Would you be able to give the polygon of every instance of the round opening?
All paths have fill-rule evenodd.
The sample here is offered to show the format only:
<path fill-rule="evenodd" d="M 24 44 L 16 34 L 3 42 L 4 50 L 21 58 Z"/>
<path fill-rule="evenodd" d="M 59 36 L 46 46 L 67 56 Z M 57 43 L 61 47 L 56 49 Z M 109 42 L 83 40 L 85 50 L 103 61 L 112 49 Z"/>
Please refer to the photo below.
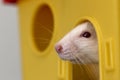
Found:
<path fill-rule="evenodd" d="M 80 27 L 83 27 L 83 30 L 86 29 L 84 30 L 92 33 L 90 34 L 95 36 L 90 40 L 95 41 L 94 45 L 95 43 L 97 46 L 94 48 L 92 45 L 94 43 L 91 43 L 91 48 L 92 47 L 96 50 L 98 55 L 94 57 L 93 58 L 96 58 L 96 62 L 95 59 L 92 59 L 92 57 L 87 57 L 89 58 L 85 57 L 88 58 L 85 60 L 90 60 L 88 61 L 92 60 L 90 63 L 78 64 L 73 64 L 73 80 L 80 80 L 78 79 L 85 80 L 99 80 L 99 75 L 100 77 L 99 72 L 99 51 L 98 46 L 99 46 L 98 43 L 98 38 L 96 30 L 98 31 L 96 28 L 100 26 L 96 25 L 97 23 L 92 19 L 91 18 L 86 20 L 86 19 L 87 18 L 83 19 L 75 26 L 80 25 L 87 22 L 89 25 L 87 25 L 86 24 L 86 28 L 84 28 L 85 25 Z M 91 53 L 92 55 L 92 53 L 91 49 L 89 52 L 91 51 L 90 55 Z M 78 58 L 78 63 L 80 61 Z M 94 50 L 93 53 L 94 55 Z M 93 62 L 95 61 L 95 63 Z M 89 46 L 88 47 L 89 49 Z M 86 49 L 87 51 L 87 48 Z"/>
<path fill-rule="evenodd" d="M 47 5 L 43 5 L 41 6 L 39 7 L 41 8 L 38 8 L 34 21 L 33 26 L 33 34 L 34 42 L 36 47 L 39 51 L 43 51 L 46 50 L 46 49 L 50 43 L 50 42 L 52 38 L 53 31 L 54 27 L 54 23 L 53 16 L 52 12 L 49 6 Z"/>

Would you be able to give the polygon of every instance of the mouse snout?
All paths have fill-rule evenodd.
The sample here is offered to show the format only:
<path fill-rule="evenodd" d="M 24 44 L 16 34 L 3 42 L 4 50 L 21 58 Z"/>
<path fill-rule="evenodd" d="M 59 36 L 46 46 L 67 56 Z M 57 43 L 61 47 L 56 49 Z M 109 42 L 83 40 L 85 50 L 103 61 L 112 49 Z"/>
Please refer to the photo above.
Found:
<path fill-rule="evenodd" d="M 62 53 L 63 48 L 62 45 L 56 45 L 55 48 L 58 54 L 59 52 L 59 54 Z"/>

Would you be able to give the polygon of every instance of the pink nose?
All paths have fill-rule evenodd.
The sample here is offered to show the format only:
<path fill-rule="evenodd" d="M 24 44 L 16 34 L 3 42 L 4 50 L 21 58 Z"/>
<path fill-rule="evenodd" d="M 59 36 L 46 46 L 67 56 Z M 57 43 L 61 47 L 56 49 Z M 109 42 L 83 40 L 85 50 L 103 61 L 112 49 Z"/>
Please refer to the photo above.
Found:
<path fill-rule="evenodd" d="M 63 48 L 61 45 L 56 45 L 55 48 L 57 52 L 57 53 L 61 53 Z"/>

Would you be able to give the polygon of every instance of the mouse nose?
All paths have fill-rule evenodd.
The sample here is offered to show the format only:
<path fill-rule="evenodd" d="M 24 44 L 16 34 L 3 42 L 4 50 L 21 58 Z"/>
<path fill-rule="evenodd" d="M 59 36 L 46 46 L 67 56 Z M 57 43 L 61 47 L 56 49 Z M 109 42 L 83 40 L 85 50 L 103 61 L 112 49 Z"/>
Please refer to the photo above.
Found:
<path fill-rule="evenodd" d="M 64 48 L 60 45 L 56 45 L 55 48 L 57 52 L 57 53 L 61 53 L 63 49 Z"/>

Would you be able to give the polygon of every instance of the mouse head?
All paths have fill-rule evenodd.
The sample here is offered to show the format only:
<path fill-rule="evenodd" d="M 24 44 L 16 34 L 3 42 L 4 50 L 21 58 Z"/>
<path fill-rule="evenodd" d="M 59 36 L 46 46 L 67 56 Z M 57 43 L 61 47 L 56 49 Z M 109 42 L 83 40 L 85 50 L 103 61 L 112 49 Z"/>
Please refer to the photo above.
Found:
<path fill-rule="evenodd" d="M 98 45 L 97 38 L 95 30 L 93 26 L 90 22 L 87 22 L 83 23 L 77 26 L 70 32 L 59 41 L 55 46 L 55 48 L 60 58 L 64 60 L 68 60 L 74 63 L 80 63 L 84 64 L 89 63 L 98 63 Z"/>

